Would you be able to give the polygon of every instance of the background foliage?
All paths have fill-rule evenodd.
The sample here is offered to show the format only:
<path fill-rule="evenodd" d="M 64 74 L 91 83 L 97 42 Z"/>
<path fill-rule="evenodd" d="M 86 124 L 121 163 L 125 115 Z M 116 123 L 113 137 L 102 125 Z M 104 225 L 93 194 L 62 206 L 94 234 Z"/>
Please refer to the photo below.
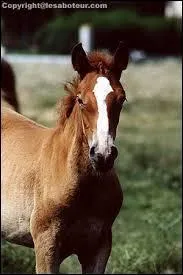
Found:
<path fill-rule="evenodd" d="M 34 43 L 38 45 L 39 52 L 41 53 L 45 52 L 57 54 L 68 54 L 77 41 L 78 27 L 84 23 L 90 24 L 93 28 L 93 32 L 94 48 L 105 48 L 107 44 L 110 50 L 115 49 L 118 41 L 122 40 L 126 41 L 130 48 L 140 49 L 150 54 L 161 54 L 165 55 L 170 54 L 180 54 L 181 34 L 175 19 L 169 19 L 159 16 L 142 16 L 134 10 L 115 10 L 113 11 L 108 11 L 100 13 L 96 11 L 84 12 L 78 12 L 74 13 L 69 16 L 62 16 L 57 18 L 50 22 L 49 22 L 38 30 L 34 36 Z"/>

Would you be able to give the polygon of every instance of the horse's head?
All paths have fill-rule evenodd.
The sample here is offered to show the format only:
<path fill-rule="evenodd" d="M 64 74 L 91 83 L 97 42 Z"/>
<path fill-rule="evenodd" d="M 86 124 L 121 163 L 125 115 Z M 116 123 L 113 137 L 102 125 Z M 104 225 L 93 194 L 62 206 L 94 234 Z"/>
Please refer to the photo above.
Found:
<path fill-rule="evenodd" d="M 77 101 L 82 113 L 82 116 L 84 131 L 88 141 L 89 147 L 89 157 L 95 169 L 101 171 L 107 171 L 113 167 L 114 161 L 118 154 L 117 148 L 115 147 L 114 142 L 116 135 L 116 131 L 119 120 L 120 113 L 124 100 L 126 99 L 124 90 L 120 82 L 120 78 L 122 71 L 126 69 L 128 62 L 129 55 L 127 49 L 121 41 L 113 56 L 98 52 L 93 52 L 87 56 L 80 43 L 73 48 L 72 55 L 72 63 L 74 68 L 78 73 L 81 80 L 77 88 Z"/>

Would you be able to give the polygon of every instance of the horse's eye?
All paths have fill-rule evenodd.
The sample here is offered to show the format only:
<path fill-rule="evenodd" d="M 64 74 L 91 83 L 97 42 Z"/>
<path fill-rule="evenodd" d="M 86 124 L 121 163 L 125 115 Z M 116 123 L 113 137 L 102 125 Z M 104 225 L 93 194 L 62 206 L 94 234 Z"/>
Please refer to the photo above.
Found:
<path fill-rule="evenodd" d="M 79 104 L 83 104 L 83 103 L 82 99 L 78 97 L 78 102 Z"/>
<path fill-rule="evenodd" d="M 82 100 L 80 95 L 78 95 L 77 98 L 77 100 L 80 106 L 84 107 L 85 104 L 83 102 L 83 100 Z"/>

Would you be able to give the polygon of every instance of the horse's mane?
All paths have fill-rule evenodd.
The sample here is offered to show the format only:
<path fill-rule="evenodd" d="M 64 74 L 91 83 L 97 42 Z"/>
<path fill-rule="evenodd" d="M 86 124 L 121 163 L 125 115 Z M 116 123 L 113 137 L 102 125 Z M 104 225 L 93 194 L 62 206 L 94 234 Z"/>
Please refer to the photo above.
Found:
<path fill-rule="evenodd" d="M 64 85 L 64 89 L 67 93 L 66 97 L 65 95 L 61 100 L 60 99 L 57 105 L 57 112 L 59 116 L 58 122 L 62 126 L 71 113 L 73 108 L 75 104 L 76 98 L 78 93 L 78 89 L 77 88 L 79 84 L 80 80 L 80 78 L 78 74 L 77 76 L 72 79 L 74 80 L 65 83 Z M 89 53 L 88 56 L 89 63 L 93 66 L 93 71 L 99 72 L 97 73 L 102 72 L 103 74 L 107 74 L 112 64 L 112 55 L 106 52 L 92 51 L 94 52 Z"/>

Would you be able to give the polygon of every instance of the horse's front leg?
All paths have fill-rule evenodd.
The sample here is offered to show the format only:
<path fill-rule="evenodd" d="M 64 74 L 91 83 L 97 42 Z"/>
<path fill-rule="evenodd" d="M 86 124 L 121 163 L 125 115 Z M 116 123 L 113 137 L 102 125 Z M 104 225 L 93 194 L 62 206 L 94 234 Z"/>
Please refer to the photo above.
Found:
<path fill-rule="evenodd" d="M 50 233 L 46 232 L 41 233 L 43 234 L 39 234 L 39 236 L 34 241 L 35 247 L 36 267 L 36 273 L 39 274 L 45 274 L 55 273 L 59 273 L 59 268 L 60 264 L 58 247 L 57 246 L 55 240 L 52 239 L 51 232 Z"/>
<path fill-rule="evenodd" d="M 109 230 L 102 236 L 100 244 L 94 252 L 86 251 L 86 254 L 80 257 L 79 258 L 82 268 L 82 273 L 85 274 L 89 274 L 87 273 L 94 274 L 102 274 L 106 271 L 105 270 L 109 256 L 110 256 L 112 243 L 112 234 L 111 230 Z"/>
<path fill-rule="evenodd" d="M 53 222 L 49 225 L 42 227 L 39 225 L 38 221 L 34 220 L 36 221 L 32 222 L 31 229 L 31 233 L 33 238 L 36 262 L 36 273 L 39 274 L 44 274 L 59 273 L 60 262 L 61 260 L 60 249 L 58 237 L 57 228 Z"/>

